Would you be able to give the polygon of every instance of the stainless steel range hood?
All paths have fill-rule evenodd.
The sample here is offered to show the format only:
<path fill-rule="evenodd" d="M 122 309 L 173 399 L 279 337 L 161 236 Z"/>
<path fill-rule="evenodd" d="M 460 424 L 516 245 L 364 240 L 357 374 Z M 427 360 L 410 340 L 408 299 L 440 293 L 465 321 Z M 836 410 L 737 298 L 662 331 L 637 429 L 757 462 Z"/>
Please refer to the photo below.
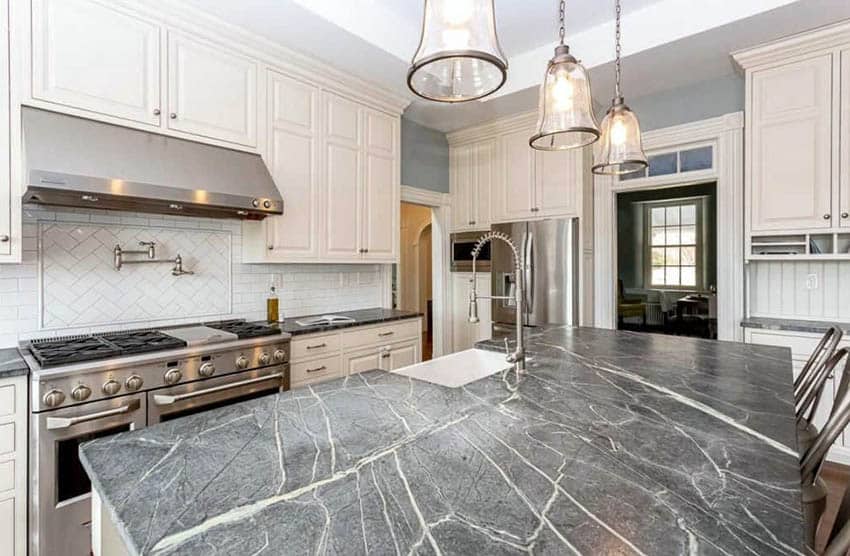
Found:
<path fill-rule="evenodd" d="M 283 214 L 283 203 L 267 167 L 259 155 L 184 140 L 32 108 L 24 107 L 22 111 L 26 186 L 24 202 L 54 205 L 210 217 L 261 219 L 270 214 Z"/>

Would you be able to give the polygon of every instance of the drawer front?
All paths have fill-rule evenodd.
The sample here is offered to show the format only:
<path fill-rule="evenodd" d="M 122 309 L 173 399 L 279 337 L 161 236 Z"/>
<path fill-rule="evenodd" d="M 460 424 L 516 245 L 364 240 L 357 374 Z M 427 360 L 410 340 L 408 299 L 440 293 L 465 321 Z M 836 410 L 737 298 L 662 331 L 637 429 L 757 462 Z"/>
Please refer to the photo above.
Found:
<path fill-rule="evenodd" d="M 0 456 L 1 456 L 13 453 L 15 449 L 15 423 L 8 423 L 0 425 Z"/>
<path fill-rule="evenodd" d="M 291 386 L 295 387 L 318 382 L 329 380 L 343 376 L 340 355 L 333 356 L 304 362 L 296 362 L 291 364 Z"/>
<path fill-rule="evenodd" d="M 0 462 L 0 492 L 7 491 L 13 489 L 15 485 L 15 460 L 8 460 L 6 461 Z"/>
<path fill-rule="evenodd" d="M 5 384 L 0 387 L 0 418 L 15 415 L 17 409 L 18 399 L 15 384 Z"/>
<path fill-rule="evenodd" d="M 340 351 L 341 341 L 339 332 L 332 334 L 317 336 L 310 336 L 302 338 L 293 338 L 291 342 L 291 360 L 297 362 L 304 359 L 336 352 Z"/>
<path fill-rule="evenodd" d="M 420 326 L 420 319 L 414 319 L 400 322 L 395 322 L 385 325 L 355 330 L 343 333 L 343 346 L 346 350 L 384 343 L 393 343 L 401 340 L 418 337 Z"/>

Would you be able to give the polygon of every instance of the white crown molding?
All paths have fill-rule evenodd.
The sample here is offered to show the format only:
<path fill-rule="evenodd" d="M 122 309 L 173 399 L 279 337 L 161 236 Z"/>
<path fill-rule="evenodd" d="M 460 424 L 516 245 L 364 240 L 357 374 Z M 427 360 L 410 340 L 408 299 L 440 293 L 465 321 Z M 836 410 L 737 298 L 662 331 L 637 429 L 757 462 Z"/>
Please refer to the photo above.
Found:
<path fill-rule="evenodd" d="M 450 146 L 483 139 L 493 137 L 501 133 L 515 129 L 530 127 L 536 124 L 537 118 L 537 111 L 535 110 L 497 119 L 471 127 L 455 131 L 447 134 L 447 139 Z"/>
<path fill-rule="evenodd" d="M 831 50 L 838 46 L 850 45 L 850 20 L 845 20 L 840 22 L 808 31 L 803 32 L 750 48 L 736 51 L 730 54 L 740 69 L 747 70 L 756 67 L 779 62 L 786 62 L 791 58 L 812 56 L 820 52 Z"/>
<path fill-rule="evenodd" d="M 432 191 L 412 186 L 405 185 L 401 185 L 401 201 L 411 203 L 434 207 L 445 206 L 450 206 L 450 195 L 447 193 Z"/>
<path fill-rule="evenodd" d="M 655 150 L 677 145 L 714 140 L 724 132 L 744 128 L 744 112 L 739 111 L 708 119 L 652 130 L 642 134 L 642 141 L 645 150 Z"/>
<path fill-rule="evenodd" d="M 170 28 L 203 36 L 208 39 L 249 56 L 272 68 L 314 83 L 318 85 L 341 93 L 360 102 L 399 116 L 412 100 L 412 96 L 403 95 L 356 77 L 333 66 L 288 48 L 188 5 L 181 0 L 112 0 L 127 10 L 156 21 Z"/>

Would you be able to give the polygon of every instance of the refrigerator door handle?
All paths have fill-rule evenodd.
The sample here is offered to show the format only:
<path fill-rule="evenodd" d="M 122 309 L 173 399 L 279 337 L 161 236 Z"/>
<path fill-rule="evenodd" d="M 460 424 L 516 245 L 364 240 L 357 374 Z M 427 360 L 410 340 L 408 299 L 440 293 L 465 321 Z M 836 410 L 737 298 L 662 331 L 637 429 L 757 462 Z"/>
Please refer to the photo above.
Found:
<path fill-rule="evenodd" d="M 533 233 L 529 231 L 525 235 L 523 243 L 523 259 L 522 263 L 524 276 L 523 275 L 525 298 L 525 312 L 531 314 L 534 301 L 534 271 L 533 260 L 534 248 Z"/>

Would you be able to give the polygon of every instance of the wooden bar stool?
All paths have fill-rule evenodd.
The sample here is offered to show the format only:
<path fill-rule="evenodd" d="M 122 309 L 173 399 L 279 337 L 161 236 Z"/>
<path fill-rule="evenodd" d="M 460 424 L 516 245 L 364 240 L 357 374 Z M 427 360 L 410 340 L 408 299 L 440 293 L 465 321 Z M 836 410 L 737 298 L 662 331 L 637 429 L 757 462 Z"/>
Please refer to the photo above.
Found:
<path fill-rule="evenodd" d="M 824 387 L 838 360 L 833 361 L 829 372 L 822 372 L 825 365 L 836 352 L 836 348 L 844 333 L 838 327 L 831 327 L 824 335 L 797 377 L 794 382 L 795 408 L 797 419 L 797 429 L 798 451 L 801 455 L 808 449 L 819 432 L 812 422 L 813 417 L 820 403 Z"/>

